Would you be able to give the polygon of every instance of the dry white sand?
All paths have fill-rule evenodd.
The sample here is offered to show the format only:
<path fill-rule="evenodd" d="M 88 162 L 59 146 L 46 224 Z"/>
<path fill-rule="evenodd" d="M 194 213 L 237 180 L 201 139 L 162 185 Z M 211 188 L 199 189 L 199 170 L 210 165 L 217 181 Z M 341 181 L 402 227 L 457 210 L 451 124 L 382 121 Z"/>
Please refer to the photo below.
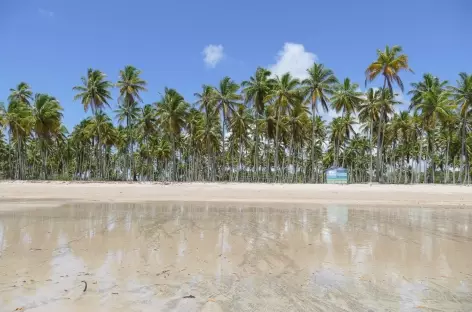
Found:
<path fill-rule="evenodd" d="M 467 206 L 472 207 L 472 188 L 468 186 L 438 185 L 341 185 L 286 184 L 198 183 L 153 184 L 149 183 L 91 183 L 69 182 L 19 182 L 4 181 L 0 183 L 0 210 L 8 210 L 14 206 L 46 205 L 76 202 L 134 202 L 167 201 L 183 201 L 233 202 L 266 203 L 325 204 L 331 203 L 355 205 L 380 205 L 414 207 L 458 207 L 463 208 Z"/>

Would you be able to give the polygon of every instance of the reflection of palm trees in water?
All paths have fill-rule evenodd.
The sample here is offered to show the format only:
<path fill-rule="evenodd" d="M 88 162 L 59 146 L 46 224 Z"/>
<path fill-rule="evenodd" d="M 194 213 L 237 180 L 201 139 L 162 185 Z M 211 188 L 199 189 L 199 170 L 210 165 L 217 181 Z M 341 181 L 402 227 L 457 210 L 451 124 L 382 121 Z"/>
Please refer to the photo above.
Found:
<path fill-rule="evenodd" d="M 451 211 L 365 208 L 349 209 L 342 207 L 312 208 L 308 210 L 296 208 L 241 208 L 222 209 L 210 204 L 206 210 L 199 205 L 166 205 L 161 207 L 150 205 L 136 206 L 100 205 L 89 208 L 80 206 L 49 211 L 43 210 L 3 217 L 0 223 L 0 246 L 7 246 L 1 259 L 13 271 L 33 267 L 34 280 L 48 280 L 54 265 L 60 265 L 64 269 L 53 274 L 65 274 L 75 279 L 79 271 L 93 273 L 102 284 L 90 287 L 90 291 L 115 286 L 126 288 L 124 280 L 133 279 L 144 285 L 155 283 L 156 279 L 165 283 L 178 281 L 180 285 L 191 285 L 197 289 L 210 280 L 219 282 L 219 286 L 248 292 L 248 288 L 234 288 L 256 278 L 263 286 L 279 275 L 279 283 L 290 284 L 312 275 L 333 283 L 344 292 L 348 281 L 355 281 L 365 288 L 368 281 L 380 291 L 389 285 L 403 285 L 402 276 L 412 283 L 428 276 L 445 275 L 453 287 L 463 272 L 470 272 L 466 262 L 472 255 L 472 250 L 463 248 L 472 235 L 470 213 L 456 213 Z M 345 274 L 344 280 L 330 279 L 328 270 Z M 170 270 L 169 280 L 158 274 L 164 270 Z M 318 287 L 315 279 L 302 287 Z M 13 280 L 17 278 L 10 274 L 4 278 Z M 32 239 L 22 241 L 22 234 Z M 136 294 L 129 294 L 128 299 L 135 298 Z M 67 261 L 70 266 L 64 266 L 61 261 Z M 39 247 L 43 251 L 30 251 Z M 365 298 L 367 291 L 358 298 Z M 56 255 L 50 252 L 58 249 Z M 439 277 L 437 283 L 444 283 Z M 52 254 L 57 256 L 51 261 Z"/>

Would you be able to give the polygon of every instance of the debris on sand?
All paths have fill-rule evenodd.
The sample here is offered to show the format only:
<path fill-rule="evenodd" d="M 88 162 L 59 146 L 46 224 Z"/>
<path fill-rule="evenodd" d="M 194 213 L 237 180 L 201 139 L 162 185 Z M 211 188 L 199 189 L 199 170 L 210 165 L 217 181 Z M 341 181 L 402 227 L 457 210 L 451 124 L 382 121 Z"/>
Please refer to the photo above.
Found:
<path fill-rule="evenodd" d="M 83 282 L 85 285 L 83 292 L 86 292 L 87 288 L 87 282 L 85 281 L 80 281 Z"/>
<path fill-rule="evenodd" d="M 163 271 L 155 275 L 158 276 L 159 276 L 166 273 L 170 272 L 170 270 L 163 270 Z"/>
<path fill-rule="evenodd" d="M 189 295 L 187 296 L 182 297 L 186 299 L 189 298 L 193 299 L 196 297 L 192 295 Z"/>

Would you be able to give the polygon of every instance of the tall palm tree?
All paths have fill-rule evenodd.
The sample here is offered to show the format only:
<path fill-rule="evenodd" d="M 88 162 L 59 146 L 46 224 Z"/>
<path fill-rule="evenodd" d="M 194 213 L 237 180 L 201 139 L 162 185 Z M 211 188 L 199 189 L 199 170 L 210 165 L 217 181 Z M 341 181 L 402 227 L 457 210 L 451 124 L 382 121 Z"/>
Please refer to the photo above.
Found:
<path fill-rule="evenodd" d="M 331 106 L 337 113 L 342 112 L 342 116 L 349 116 L 357 111 L 359 107 L 363 100 L 362 96 L 363 96 L 362 92 L 358 91 L 359 85 L 355 83 L 351 83 L 350 78 L 345 78 L 344 83 L 336 85 L 333 91 L 333 95 L 331 99 Z"/>
<path fill-rule="evenodd" d="M 251 102 L 254 109 L 255 117 L 255 132 L 254 136 L 255 142 L 254 151 L 255 149 L 254 165 L 258 182 L 259 176 L 259 170 L 258 157 L 260 133 L 259 124 L 257 121 L 262 118 L 265 110 L 266 100 L 272 91 L 273 85 L 273 80 L 270 78 L 271 72 L 264 68 L 258 67 L 254 75 L 248 80 L 242 82 L 241 87 L 242 85 L 246 104 Z"/>
<path fill-rule="evenodd" d="M 272 91 L 268 96 L 270 101 L 275 105 L 276 115 L 276 122 L 275 149 L 274 166 L 276 171 L 275 180 L 277 180 L 277 173 L 279 169 L 278 165 L 279 143 L 280 121 L 282 115 L 286 115 L 291 109 L 291 107 L 298 97 L 299 100 L 302 95 L 298 87 L 301 82 L 297 79 L 292 77 L 290 73 L 286 73 L 281 76 L 277 76 L 274 78 Z"/>
<path fill-rule="evenodd" d="M 25 82 L 20 82 L 15 89 L 10 89 L 10 94 L 8 98 L 9 101 L 15 101 L 27 104 L 30 104 L 30 100 L 34 99 L 33 98 L 33 92 L 31 91 L 31 87 Z"/>
<path fill-rule="evenodd" d="M 136 104 L 134 103 L 142 102 L 142 99 L 140 95 L 141 92 L 147 91 L 146 87 L 147 83 L 140 77 L 141 73 L 140 70 L 130 65 L 126 65 L 124 69 L 119 71 L 119 79 L 116 85 L 119 89 L 121 103 L 127 109 Z M 129 162 L 129 166 L 132 171 L 133 180 L 137 179 L 134 169 L 134 154 L 133 150 L 134 146 L 134 140 L 132 134 L 132 129 L 131 129 L 134 124 L 134 120 L 127 118 L 126 123 L 126 128 L 128 132 L 128 140 Z M 129 114 L 128 117 L 132 117 Z"/>
<path fill-rule="evenodd" d="M 238 93 L 239 85 L 233 81 L 230 77 L 224 77 L 220 82 L 219 87 L 215 91 L 215 101 L 216 105 L 215 110 L 221 113 L 222 127 L 222 131 L 223 135 L 222 140 L 222 157 L 223 155 L 222 169 L 223 179 L 226 171 L 225 154 L 225 131 L 227 122 L 231 114 L 234 110 L 236 106 L 242 98 Z"/>
<path fill-rule="evenodd" d="M 176 139 L 180 134 L 186 122 L 186 116 L 188 112 L 189 105 L 185 101 L 182 95 L 181 95 L 174 89 L 165 88 L 164 94 L 159 102 L 155 103 L 157 111 L 157 117 L 159 123 L 171 138 L 172 146 L 172 151 L 171 151 L 173 159 L 172 180 L 177 181 L 177 170 L 176 147 Z"/>
<path fill-rule="evenodd" d="M 42 166 L 42 179 L 47 179 L 47 172 L 46 167 L 48 155 L 47 150 L 52 138 L 60 133 L 62 114 L 62 108 L 58 101 L 53 97 L 46 94 L 36 94 L 34 100 L 32 113 L 33 113 L 34 124 L 33 128 L 37 136 L 38 136 L 41 150 Z"/>
<path fill-rule="evenodd" d="M 408 63 L 408 57 L 406 54 L 402 54 L 403 48 L 397 45 L 390 47 L 387 45 L 384 51 L 377 49 L 377 59 L 370 64 L 365 71 L 366 79 L 366 83 L 371 82 L 380 75 L 382 75 L 384 80 L 383 89 L 388 88 L 391 94 L 394 94 L 393 89 L 393 85 L 396 84 L 403 92 L 404 86 L 400 76 L 401 71 L 408 71 L 413 72 Z M 382 154 L 378 149 L 377 156 L 377 164 L 380 165 Z M 382 183 L 379 169 L 377 172 L 377 180 Z M 381 116 L 385 115 L 385 112 L 381 112 Z M 383 121 L 381 117 L 380 123 L 383 125 Z"/>
<path fill-rule="evenodd" d="M 110 106 L 108 101 L 112 99 L 110 91 L 112 84 L 110 81 L 106 80 L 106 76 L 103 72 L 89 68 L 87 71 L 87 76 L 81 77 L 82 85 L 76 86 L 72 89 L 78 93 L 74 96 L 74 100 L 80 100 L 86 113 L 90 107 L 93 114 L 100 113 L 105 107 Z M 99 168 L 98 172 L 101 172 L 100 167 L 99 159 L 102 159 L 98 153 L 97 158 L 97 164 Z M 98 139 L 96 140 L 100 141 L 100 133 L 97 133 Z"/>
<path fill-rule="evenodd" d="M 314 63 L 311 68 L 307 69 L 308 77 L 302 81 L 302 85 L 307 98 L 311 105 L 312 123 L 312 142 L 315 142 L 315 125 L 316 113 L 318 109 L 318 104 L 320 104 L 324 112 L 328 112 L 328 101 L 334 90 L 334 86 L 338 83 L 338 81 L 333 72 L 329 69 L 325 68 L 323 64 Z M 314 160 L 315 145 L 312 143 L 311 154 L 312 168 L 314 168 L 315 158 Z M 312 183 L 314 178 L 314 172 L 312 169 L 311 176 Z"/>
<path fill-rule="evenodd" d="M 468 157 L 468 153 L 466 153 L 467 123 L 470 119 L 472 110 L 472 73 L 470 76 L 464 72 L 459 73 L 459 78 L 457 82 L 457 87 L 452 87 L 451 90 L 455 101 L 459 108 L 460 115 L 461 121 L 461 155 L 460 164 L 461 172 L 464 172 L 464 178 L 462 182 L 465 180 L 465 172 L 469 172 Z"/>

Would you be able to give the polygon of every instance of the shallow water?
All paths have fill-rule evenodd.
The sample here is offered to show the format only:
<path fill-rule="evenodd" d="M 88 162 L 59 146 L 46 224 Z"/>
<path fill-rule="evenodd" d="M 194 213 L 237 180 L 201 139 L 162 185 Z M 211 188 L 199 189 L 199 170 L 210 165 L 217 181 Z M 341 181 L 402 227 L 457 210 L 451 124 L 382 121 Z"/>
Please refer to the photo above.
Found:
<path fill-rule="evenodd" d="M 74 205 L 51 209 L 0 213 L 0 311 L 13 311 L 18 308 L 30 311 L 322 311 L 472 311 L 472 210 L 387 208 L 353 208 L 338 206 L 300 208 L 279 206 L 275 208 L 237 204 L 162 204 Z M 84 285 L 87 281 L 87 291 L 83 293 Z M 196 298 L 182 298 L 191 295 Z"/>

